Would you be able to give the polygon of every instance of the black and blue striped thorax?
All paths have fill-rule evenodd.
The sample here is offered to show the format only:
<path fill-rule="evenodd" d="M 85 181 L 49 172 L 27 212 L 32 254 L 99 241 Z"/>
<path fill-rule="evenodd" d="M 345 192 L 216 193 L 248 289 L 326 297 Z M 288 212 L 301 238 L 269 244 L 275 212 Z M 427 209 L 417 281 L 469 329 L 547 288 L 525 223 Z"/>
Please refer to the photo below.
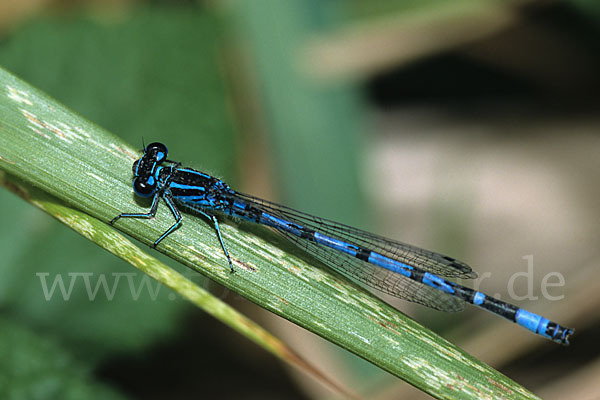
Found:
<path fill-rule="evenodd" d="M 225 183 L 221 180 L 204 173 L 188 168 L 176 168 L 176 169 L 163 172 L 164 177 L 170 174 L 168 178 L 168 189 L 176 201 L 185 204 L 195 204 L 201 207 L 207 207 L 220 210 L 228 208 L 232 201 L 231 197 L 235 192 Z"/>
<path fill-rule="evenodd" d="M 236 193 L 223 181 L 205 173 L 189 168 L 180 167 L 179 163 L 172 162 L 166 159 L 167 149 L 160 148 L 160 144 L 152 144 L 140 159 L 133 164 L 133 172 L 134 176 L 133 187 L 136 194 L 143 197 L 148 197 L 166 192 L 178 202 L 186 206 L 193 205 L 221 210 L 228 208 L 233 201 L 230 196 Z"/>

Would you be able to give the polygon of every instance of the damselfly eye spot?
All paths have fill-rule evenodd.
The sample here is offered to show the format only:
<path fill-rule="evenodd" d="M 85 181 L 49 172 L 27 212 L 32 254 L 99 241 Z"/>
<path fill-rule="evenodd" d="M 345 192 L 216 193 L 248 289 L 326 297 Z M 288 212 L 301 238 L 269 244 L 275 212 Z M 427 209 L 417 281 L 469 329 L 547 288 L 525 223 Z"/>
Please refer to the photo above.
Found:
<path fill-rule="evenodd" d="M 166 146 L 164 144 L 157 142 L 155 142 L 148 145 L 145 150 L 145 154 L 155 157 L 157 162 L 160 162 L 167 158 L 168 151 Z"/>
<path fill-rule="evenodd" d="M 136 178 L 133 182 L 133 186 L 135 193 L 139 196 L 144 197 L 148 197 L 152 195 L 156 190 L 156 183 L 155 178 L 151 176 L 145 179 L 140 177 Z"/>

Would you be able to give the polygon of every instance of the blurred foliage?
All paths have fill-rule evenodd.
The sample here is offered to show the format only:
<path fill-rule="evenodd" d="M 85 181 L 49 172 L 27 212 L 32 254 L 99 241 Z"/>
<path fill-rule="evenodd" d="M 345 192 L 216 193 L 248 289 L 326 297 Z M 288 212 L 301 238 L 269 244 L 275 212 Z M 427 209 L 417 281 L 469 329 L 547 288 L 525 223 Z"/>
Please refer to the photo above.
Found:
<path fill-rule="evenodd" d="M 286 1 L 274 2 L 267 0 L 258 0 L 250 2 L 238 2 L 234 13 L 237 26 L 244 34 L 243 39 L 252 51 L 251 61 L 260 84 L 264 113 L 268 118 L 268 148 L 260 150 L 275 162 L 277 185 L 281 190 L 282 203 L 319 215 L 326 215 L 353 225 L 364 226 L 364 200 L 358 182 L 359 155 L 363 146 L 360 135 L 365 124 L 365 114 L 358 95 L 358 87 L 353 84 L 332 84 L 317 81 L 300 68 L 303 45 L 314 32 L 336 23 L 340 8 L 317 1 L 302 3 Z"/>
<path fill-rule="evenodd" d="M 91 375 L 88 367 L 73 359 L 69 352 L 56 342 L 21 325 L 5 318 L 0 318 L 0 385 L 0 393 L 3 399 L 61 399 L 65 400 L 86 399 L 120 399 L 125 398 L 113 389 L 97 383 Z"/>
<path fill-rule="evenodd" d="M 194 9 L 155 7 L 139 9 L 119 16 L 92 16 L 77 14 L 53 18 L 42 18 L 32 21 L 4 41 L 0 51 L 0 62 L 5 68 L 66 104 L 82 115 L 133 143 L 138 143 L 141 150 L 143 138 L 147 143 L 160 139 L 169 143 L 169 149 L 176 152 L 183 159 L 201 160 L 204 166 L 215 170 L 230 180 L 235 177 L 231 154 L 234 147 L 232 117 L 228 104 L 219 57 L 218 36 L 218 23 L 213 16 Z M 186 118 L 173 118 L 183 114 Z"/>
<path fill-rule="evenodd" d="M 569 0 L 569 3 L 573 4 L 574 6 L 579 8 L 583 13 L 588 13 L 589 16 L 596 20 L 596 22 L 600 27 L 600 3 L 596 0 Z"/>

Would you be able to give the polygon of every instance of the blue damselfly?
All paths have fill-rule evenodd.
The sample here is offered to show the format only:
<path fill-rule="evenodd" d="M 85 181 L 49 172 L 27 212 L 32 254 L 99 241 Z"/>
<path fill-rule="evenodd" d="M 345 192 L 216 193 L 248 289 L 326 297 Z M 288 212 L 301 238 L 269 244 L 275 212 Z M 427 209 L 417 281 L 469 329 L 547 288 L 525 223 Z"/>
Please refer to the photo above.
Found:
<path fill-rule="evenodd" d="M 151 218 L 155 216 L 160 198 L 164 201 L 174 216 L 176 222 L 154 242 L 152 247 L 156 247 L 161 241 L 181 225 L 183 219 L 176 204 L 204 216 L 212 222 L 221 246 L 232 272 L 234 268 L 221 234 L 218 221 L 213 212 L 218 212 L 272 228 L 339 273 L 367 286 L 399 298 L 418 303 L 437 310 L 452 312 L 461 311 L 466 302 L 512 321 L 531 331 L 566 346 L 574 330 L 560 325 L 536 314 L 450 281 L 444 278 L 476 278 L 476 274 L 468 265 L 454 258 L 389 239 L 348 226 L 308 214 L 233 190 L 222 180 L 167 159 L 167 147 L 161 143 L 152 143 L 145 148 L 143 156 L 133 163 L 133 187 L 136 195 L 147 198 L 152 197 L 152 204 L 148 213 L 122 213 L 109 222 L 113 225 L 119 218 Z"/>

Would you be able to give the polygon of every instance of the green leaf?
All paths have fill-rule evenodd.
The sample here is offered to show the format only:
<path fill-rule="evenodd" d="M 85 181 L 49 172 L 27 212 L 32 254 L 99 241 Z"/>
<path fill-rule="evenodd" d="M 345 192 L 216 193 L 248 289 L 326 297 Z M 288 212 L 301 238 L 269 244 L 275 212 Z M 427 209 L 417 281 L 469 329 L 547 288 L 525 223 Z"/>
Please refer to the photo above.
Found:
<path fill-rule="evenodd" d="M 353 284 L 336 277 L 304 259 L 274 246 L 272 238 L 264 230 L 237 226 L 226 220 L 222 225 L 223 238 L 233 259 L 236 273 L 231 275 L 213 229 L 203 219 L 186 214 L 183 226 L 160 243 L 158 250 L 271 311 L 347 349 L 436 397 L 443 398 L 535 398 L 532 394 L 493 369 L 480 362 Z M 115 137 L 70 111 L 43 94 L 5 72 L 0 71 L 0 168 L 97 219 L 107 221 L 122 212 L 143 212 L 149 204 L 137 202 L 131 190 L 131 165 L 139 155 L 135 150 Z M 173 218 L 163 205 L 154 220 L 121 220 L 116 224 L 118 229 L 149 245 L 172 224 Z"/>
<path fill-rule="evenodd" d="M 91 378 L 88 369 L 75 360 L 55 342 L 47 338 L 39 336 L 13 321 L 0 317 L 0 357 L 3 361 L 0 365 L 0 397 L 4 399 L 111 399 L 122 399 L 126 398 L 115 391 L 96 382 Z"/>

